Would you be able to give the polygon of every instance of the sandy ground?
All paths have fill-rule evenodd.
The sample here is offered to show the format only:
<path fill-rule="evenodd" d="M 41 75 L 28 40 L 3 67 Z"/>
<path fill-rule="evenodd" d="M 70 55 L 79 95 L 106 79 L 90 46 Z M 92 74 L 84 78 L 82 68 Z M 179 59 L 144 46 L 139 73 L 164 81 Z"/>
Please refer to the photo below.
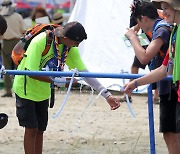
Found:
<path fill-rule="evenodd" d="M 44 143 L 43 154 L 150 154 L 149 136 L 148 115 L 148 110 L 146 102 L 146 96 L 133 96 L 133 103 L 131 104 L 136 117 L 132 117 L 129 111 L 126 103 L 123 103 L 119 109 L 115 111 L 111 111 L 107 103 L 101 96 L 97 100 L 95 95 L 91 96 L 90 92 L 82 93 L 78 91 L 72 91 L 63 110 L 57 118 L 53 119 L 53 115 L 58 111 L 63 101 L 66 92 L 60 91 L 56 91 L 56 100 L 54 108 L 49 109 L 49 123 L 46 131 L 44 135 Z M 15 97 L 11 98 L 0 98 L 0 112 L 5 112 L 9 117 L 9 121 L 6 127 L 0 130 L 0 154 L 23 154 L 23 137 L 24 129 L 18 125 L 17 119 L 15 115 Z M 162 135 L 158 132 L 159 122 L 159 105 L 154 105 L 155 130 L 156 144 L 156 154 L 168 154 Z M 3 95 L 3 90 L 0 90 L 0 95 Z M 115 96 L 120 97 L 120 94 Z"/>

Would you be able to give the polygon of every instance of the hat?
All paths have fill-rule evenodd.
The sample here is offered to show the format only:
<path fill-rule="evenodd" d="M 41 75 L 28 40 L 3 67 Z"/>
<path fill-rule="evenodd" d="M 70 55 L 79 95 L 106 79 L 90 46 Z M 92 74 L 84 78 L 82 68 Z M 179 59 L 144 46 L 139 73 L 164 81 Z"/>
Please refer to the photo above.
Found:
<path fill-rule="evenodd" d="M 0 11 L 1 15 L 6 16 L 8 16 L 14 13 L 16 5 L 15 3 L 14 3 L 10 0 L 3 0 L 1 4 L 2 8 L 1 13 Z"/>
<path fill-rule="evenodd" d="M 54 24 L 62 24 L 64 20 L 62 14 L 57 12 L 57 14 L 56 12 L 53 16 L 53 20 L 52 20 Z"/>
<path fill-rule="evenodd" d="M 83 26 L 78 22 L 70 22 L 68 23 L 64 26 L 62 34 L 64 34 L 62 35 L 72 40 L 76 41 L 81 42 L 85 39 L 87 39 L 87 35 Z"/>
<path fill-rule="evenodd" d="M 4 113 L 0 113 L 0 129 L 1 129 L 6 126 L 7 122 L 8 122 L 8 116 Z"/>
<path fill-rule="evenodd" d="M 152 0 L 152 2 L 156 7 L 158 9 L 162 9 L 161 6 L 161 2 L 165 2 L 169 4 L 174 10 L 180 10 L 180 0 Z"/>

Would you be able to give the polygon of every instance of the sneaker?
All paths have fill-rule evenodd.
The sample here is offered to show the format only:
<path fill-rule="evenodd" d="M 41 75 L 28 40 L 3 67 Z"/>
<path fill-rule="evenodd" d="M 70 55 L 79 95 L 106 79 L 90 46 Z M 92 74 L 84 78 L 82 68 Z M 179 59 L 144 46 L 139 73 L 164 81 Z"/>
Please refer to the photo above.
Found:
<path fill-rule="evenodd" d="M 155 104 L 160 104 L 160 99 L 154 99 L 153 102 Z"/>
<path fill-rule="evenodd" d="M 124 96 L 120 98 L 119 101 L 122 102 L 126 102 L 126 97 Z M 131 102 L 132 104 L 132 98 L 129 96 L 128 96 L 130 104 Z"/>
<path fill-rule="evenodd" d="M 12 97 L 12 93 L 5 93 L 5 94 L 0 97 Z"/>

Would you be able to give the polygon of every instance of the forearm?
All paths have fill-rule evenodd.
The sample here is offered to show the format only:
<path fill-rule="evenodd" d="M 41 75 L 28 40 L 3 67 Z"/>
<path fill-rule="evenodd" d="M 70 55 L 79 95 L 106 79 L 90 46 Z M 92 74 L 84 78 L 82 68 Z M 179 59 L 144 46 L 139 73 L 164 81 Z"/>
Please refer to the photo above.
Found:
<path fill-rule="evenodd" d="M 90 78 L 86 77 L 85 79 L 84 77 L 84 81 L 99 93 L 99 92 L 103 92 L 100 94 L 105 98 L 106 98 L 112 94 L 95 78 Z M 83 72 L 88 72 L 88 70 L 82 70 L 84 71 L 80 71 Z"/>
<path fill-rule="evenodd" d="M 99 93 L 99 92 L 103 92 L 100 94 L 105 98 L 106 98 L 110 95 L 112 94 L 108 91 L 107 90 L 103 85 L 102 87 L 102 84 L 95 78 L 84 78 L 84 81 L 88 84 Z"/>
<path fill-rule="evenodd" d="M 135 38 L 134 38 L 130 40 L 132 44 L 135 54 L 138 59 L 142 64 L 146 64 L 150 62 L 146 60 L 147 58 L 146 51 L 141 45 L 137 37 Z"/>
<path fill-rule="evenodd" d="M 45 82 L 52 83 L 53 82 L 49 77 L 45 76 L 29 76 L 29 77 L 34 79 L 37 80 Z"/>
<path fill-rule="evenodd" d="M 140 78 L 135 79 L 134 82 L 135 83 L 136 81 L 137 86 L 139 86 L 144 85 L 152 83 L 159 81 L 167 76 L 166 70 L 166 66 L 162 65 L 156 69 L 152 71 L 148 74 Z"/>

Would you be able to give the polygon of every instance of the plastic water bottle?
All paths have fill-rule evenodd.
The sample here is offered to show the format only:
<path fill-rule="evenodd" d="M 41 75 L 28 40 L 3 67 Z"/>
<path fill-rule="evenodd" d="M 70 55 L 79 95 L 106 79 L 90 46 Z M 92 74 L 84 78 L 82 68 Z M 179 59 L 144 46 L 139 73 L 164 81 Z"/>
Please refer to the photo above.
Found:
<path fill-rule="evenodd" d="M 167 75 L 170 75 L 170 77 L 173 73 L 173 60 L 169 60 L 168 62 L 167 69 Z"/>

